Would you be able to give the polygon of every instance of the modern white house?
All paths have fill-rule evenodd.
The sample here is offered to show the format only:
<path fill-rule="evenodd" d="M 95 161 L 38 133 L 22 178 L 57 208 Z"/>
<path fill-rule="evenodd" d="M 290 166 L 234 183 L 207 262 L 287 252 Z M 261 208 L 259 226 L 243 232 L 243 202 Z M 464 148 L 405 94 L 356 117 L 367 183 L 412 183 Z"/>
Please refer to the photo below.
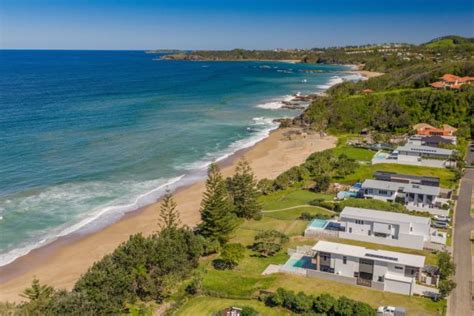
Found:
<path fill-rule="evenodd" d="M 371 198 L 391 202 L 395 202 L 397 198 L 403 199 L 406 204 L 413 203 L 422 205 L 428 207 L 434 207 L 437 201 L 437 199 L 440 193 L 440 188 L 438 187 L 422 185 L 410 183 L 405 183 L 367 179 L 362 183 L 361 190 L 365 198 Z"/>
<path fill-rule="evenodd" d="M 375 154 L 372 160 L 372 164 L 386 163 L 390 163 L 408 165 L 426 166 L 440 168 L 452 167 L 456 165 L 454 158 L 455 151 L 453 150 L 422 145 L 407 143 L 406 145 L 398 147 L 390 153 L 385 153 L 381 151 Z"/>
<path fill-rule="evenodd" d="M 389 251 L 368 249 L 363 247 L 325 241 L 319 241 L 312 249 L 315 253 L 312 262 L 316 271 L 326 274 L 331 274 L 339 276 L 341 280 L 350 279 L 354 279 L 357 285 L 370 287 L 385 291 L 409 295 L 414 293 L 416 286 L 416 281 L 420 279 L 421 272 L 425 262 L 425 257 L 421 256 Z"/>
<path fill-rule="evenodd" d="M 339 222 L 343 228 L 338 234 L 339 238 L 349 239 L 376 243 L 399 247 L 415 249 L 423 249 L 426 244 L 430 242 L 444 244 L 446 243 L 446 238 L 442 238 L 436 230 L 431 228 L 431 217 L 414 216 L 406 214 L 351 207 L 345 207 L 339 216 Z"/>
<path fill-rule="evenodd" d="M 440 177 L 422 176 L 400 174 L 392 172 L 381 171 L 377 171 L 373 173 L 373 178 L 377 180 L 394 182 L 403 183 L 409 183 L 423 185 L 439 187 L 440 185 Z"/>
<path fill-rule="evenodd" d="M 398 155 L 398 159 L 409 159 L 406 157 L 432 158 L 448 160 L 453 157 L 454 151 L 449 149 L 440 148 L 422 145 L 405 144 L 407 145 L 397 147 L 395 151 Z"/>

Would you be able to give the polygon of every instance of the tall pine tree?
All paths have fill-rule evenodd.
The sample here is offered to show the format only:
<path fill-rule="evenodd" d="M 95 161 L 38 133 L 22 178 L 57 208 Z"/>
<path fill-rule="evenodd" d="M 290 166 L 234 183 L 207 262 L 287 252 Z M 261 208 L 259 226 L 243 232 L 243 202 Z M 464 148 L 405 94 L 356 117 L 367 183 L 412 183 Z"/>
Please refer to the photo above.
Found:
<path fill-rule="evenodd" d="M 258 201 L 259 192 L 257 186 L 257 182 L 253 172 L 250 166 L 246 160 L 242 158 L 237 165 L 235 173 L 233 177 L 227 179 L 227 186 L 234 205 L 234 211 L 237 216 L 248 219 L 260 219 L 262 207 Z"/>
<path fill-rule="evenodd" d="M 170 229 L 176 229 L 181 223 L 180 216 L 179 218 L 179 213 L 176 209 L 177 205 L 173 198 L 172 194 L 168 190 L 163 198 L 160 208 L 160 214 L 159 212 L 160 221 L 159 225 L 161 230 Z"/>
<path fill-rule="evenodd" d="M 208 173 L 208 178 L 206 181 L 206 190 L 204 193 L 200 211 L 202 223 L 198 226 L 200 234 L 204 237 L 217 240 L 222 244 L 226 243 L 230 237 L 230 235 L 237 225 L 237 222 L 235 216 L 232 211 L 233 207 L 227 191 L 226 186 L 218 167 L 214 162 L 209 166 Z"/>

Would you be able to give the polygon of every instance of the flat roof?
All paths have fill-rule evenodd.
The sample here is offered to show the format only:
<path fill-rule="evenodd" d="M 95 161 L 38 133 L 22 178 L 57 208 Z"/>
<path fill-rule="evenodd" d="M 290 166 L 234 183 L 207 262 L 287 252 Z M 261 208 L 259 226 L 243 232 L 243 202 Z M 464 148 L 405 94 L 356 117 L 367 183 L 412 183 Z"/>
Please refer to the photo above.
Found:
<path fill-rule="evenodd" d="M 453 150 L 441 148 L 427 146 L 421 145 L 405 144 L 407 145 L 397 147 L 396 151 L 400 152 L 401 151 L 408 151 L 410 152 L 434 154 L 447 155 L 449 156 L 453 154 Z"/>
<path fill-rule="evenodd" d="M 407 214 L 387 211 L 382 211 L 370 209 L 351 207 L 345 207 L 341 213 L 340 212 L 340 217 L 348 217 L 360 219 L 365 219 L 373 221 L 385 221 L 407 223 L 411 223 L 430 224 L 431 219 L 428 217 L 415 216 Z"/>
<path fill-rule="evenodd" d="M 345 256 L 349 256 L 373 260 L 376 261 L 386 262 L 422 268 L 424 266 L 425 258 L 424 256 L 414 255 L 397 252 L 382 250 L 378 250 L 368 249 L 364 247 L 348 245 L 348 244 L 337 243 L 326 241 L 318 241 L 312 249 L 313 251 L 332 253 Z"/>
<path fill-rule="evenodd" d="M 426 194 L 435 196 L 439 195 L 440 189 L 439 187 L 430 186 L 407 183 L 403 183 L 387 181 L 377 180 L 371 179 L 367 179 L 362 183 L 362 188 L 374 188 L 383 190 L 394 191 L 402 190 L 403 192 L 410 193 L 415 193 Z"/>
<path fill-rule="evenodd" d="M 389 176 L 395 178 L 400 178 L 416 180 L 421 180 L 440 181 L 440 177 L 428 176 L 419 176 L 415 175 L 399 174 L 394 172 L 380 171 L 375 171 L 373 175 L 376 176 Z"/>

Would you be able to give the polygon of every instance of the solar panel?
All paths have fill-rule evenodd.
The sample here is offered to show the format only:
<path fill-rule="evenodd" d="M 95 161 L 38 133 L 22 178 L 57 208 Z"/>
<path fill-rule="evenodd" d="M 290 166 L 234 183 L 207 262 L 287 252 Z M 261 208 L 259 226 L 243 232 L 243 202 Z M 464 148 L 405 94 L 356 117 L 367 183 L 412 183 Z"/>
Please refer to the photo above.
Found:
<path fill-rule="evenodd" d="M 385 256 L 375 254 L 367 253 L 364 255 L 367 257 L 369 257 L 382 259 L 394 261 L 398 261 L 398 258 Z"/>

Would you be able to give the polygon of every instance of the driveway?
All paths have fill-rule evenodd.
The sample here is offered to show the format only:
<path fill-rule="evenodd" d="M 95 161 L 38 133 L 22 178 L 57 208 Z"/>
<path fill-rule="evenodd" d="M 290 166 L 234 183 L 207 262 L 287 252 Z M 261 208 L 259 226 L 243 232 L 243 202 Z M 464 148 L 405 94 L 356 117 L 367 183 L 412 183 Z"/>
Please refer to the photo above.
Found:
<path fill-rule="evenodd" d="M 474 169 L 465 169 L 465 173 L 462 179 L 456 209 L 454 226 L 455 224 L 453 243 L 454 260 L 456 267 L 455 281 L 457 286 L 449 298 L 449 315 L 472 315 L 472 306 L 471 302 L 472 296 L 471 292 L 472 270 L 470 233 L 474 226 L 473 221 L 470 215 L 471 203 L 471 196 L 474 185 Z"/>

